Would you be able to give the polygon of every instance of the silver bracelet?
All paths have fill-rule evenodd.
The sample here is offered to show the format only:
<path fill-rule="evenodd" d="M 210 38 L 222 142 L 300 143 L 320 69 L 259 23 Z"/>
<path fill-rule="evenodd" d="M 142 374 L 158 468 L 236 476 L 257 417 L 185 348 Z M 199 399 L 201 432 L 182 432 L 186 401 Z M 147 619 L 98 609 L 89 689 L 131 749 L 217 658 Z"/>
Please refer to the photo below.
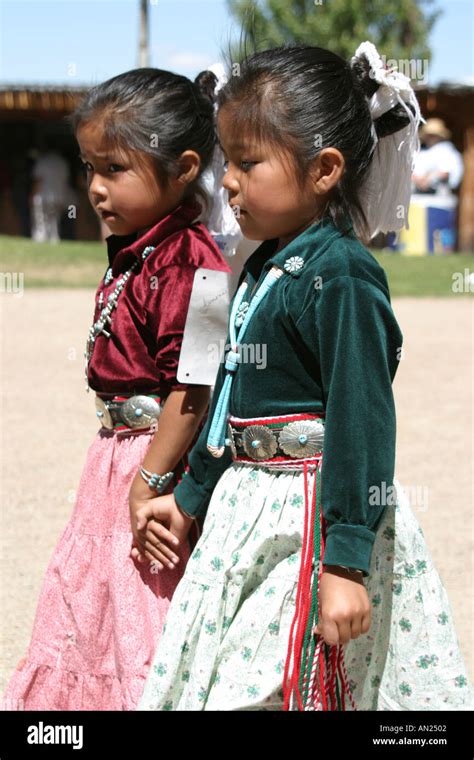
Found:
<path fill-rule="evenodd" d="M 141 466 L 139 471 L 141 476 L 148 486 L 159 494 L 161 494 L 167 487 L 173 478 L 175 473 L 171 471 L 161 475 L 150 472 Z"/>

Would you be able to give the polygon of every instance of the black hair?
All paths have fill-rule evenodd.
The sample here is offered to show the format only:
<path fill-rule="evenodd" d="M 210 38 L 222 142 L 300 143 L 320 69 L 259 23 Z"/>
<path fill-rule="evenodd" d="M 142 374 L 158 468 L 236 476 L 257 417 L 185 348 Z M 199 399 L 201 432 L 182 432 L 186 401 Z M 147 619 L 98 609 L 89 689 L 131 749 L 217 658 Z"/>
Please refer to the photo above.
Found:
<path fill-rule="evenodd" d="M 228 63 L 229 79 L 216 97 L 219 108 L 232 107 L 232 129 L 241 137 L 243 133 L 259 141 L 269 143 L 279 150 L 282 160 L 289 161 L 299 183 L 303 185 L 310 169 L 310 163 L 323 148 L 331 146 L 340 150 L 345 160 L 345 170 L 338 184 L 329 194 L 323 216 L 330 216 L 337 227 L 344 232 L 348 215 L 361 239 L 368 242 L 370 236 L 366 217 L 360 201 L 360 190 L 375 150 L 372 123 L 379 138 L 397 131 L 409 123 L 409 116 L 400 104 L 373 122 L 369 109 L 369 99 L 379 86 L 371 74 L 370 66 L 365 57 L 353 62 L 346 62 L 342 57 L 323 48 L 290 44 L 244 56 L 240 63 Z"/>
<path fill-rule="evenodd" d="M 215 88 L 218 80 L 216 75 L 212 71 L 204 70 L 197 75 L 194 81 L 199 88 L 201 92 L 204 96 L 208 98 L 213 105 L 215 101 Z"/>
<path fill-rule="evenodd" d="M 166 186 L 170 177 L 178 174 L 177 158 L 186 150 L 194 150 L 201 158 L 200 174 L 186 189 L 184 196 L 199 195 L 206 206 L 208 201 L 207 195 L 200 186 L 199 178 L 211 161 L 216 140 L 212 98 L 208 92 L 202 92 L 200 87 L 186 77 L 159 69 L 146 67 L 132 70 L 114 77 L 92 88 L 67 120 L 76 136 L 79 125 L 100 119 L 105 138 L 118 152 L 138 151 L 138 161 L 141 152 L 152 156 L 156 177 L 160 186 Z"/>

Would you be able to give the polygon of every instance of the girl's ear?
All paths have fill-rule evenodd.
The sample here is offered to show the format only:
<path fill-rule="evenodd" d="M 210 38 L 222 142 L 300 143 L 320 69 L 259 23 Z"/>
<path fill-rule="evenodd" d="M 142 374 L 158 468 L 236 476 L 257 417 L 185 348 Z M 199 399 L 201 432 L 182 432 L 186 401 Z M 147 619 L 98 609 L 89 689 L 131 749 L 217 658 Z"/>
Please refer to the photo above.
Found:
<path fill-rule="evenodd" d="M 333 189 L 342 177 L 345 167 L 345 160 L 341 152 L 335 148 L 330 147 L 323 148 L 313 161 L 313 165 L 310 174 L 313 187 L 316 194 L 320 195 L 324 195 Z"/>
<path fill-rule="evenodd" d="M 197 178 L 201 164 L 201 160 L 199 155 L 195 151 L 187 150 L 181 154 L 178 160 L 178 171 L 177 178 L 178 182 L 187 185 Z"/>

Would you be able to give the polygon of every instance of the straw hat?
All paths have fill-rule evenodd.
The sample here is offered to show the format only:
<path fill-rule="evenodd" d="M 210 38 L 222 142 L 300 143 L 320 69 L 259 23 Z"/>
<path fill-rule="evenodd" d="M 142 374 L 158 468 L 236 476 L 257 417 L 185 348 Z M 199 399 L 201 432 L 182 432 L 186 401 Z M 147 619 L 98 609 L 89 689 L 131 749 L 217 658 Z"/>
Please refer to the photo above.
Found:
<path fill-rule="evenodd" d="M 440 137 L 444 139 L 448 139 L 452 136 L 450 130 L 446 127 L 445 123 L 442 119 L 438 118 L 429 118 L 420 130 L 420 138 L 422 139 L 428 135 L 432 135 Z"/>

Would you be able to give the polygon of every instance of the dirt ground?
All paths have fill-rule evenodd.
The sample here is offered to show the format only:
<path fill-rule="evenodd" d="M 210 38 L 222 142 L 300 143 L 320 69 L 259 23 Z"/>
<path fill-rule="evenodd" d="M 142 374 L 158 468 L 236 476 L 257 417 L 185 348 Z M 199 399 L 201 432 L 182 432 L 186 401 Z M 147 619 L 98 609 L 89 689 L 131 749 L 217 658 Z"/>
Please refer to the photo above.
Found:
<path fill-rule="evenodd" d="M 93 292 L 76 290 L 29 290 L 22 296 L 7 293 L 0 296 L 0 353 L 2 408 L 0 456 L 1 460 L 1 553 L 0 692 L 28 644 L 41 583 L 49 558 L 70 514 L 87 448 L 97 429 L 93 393 L 86 394 L 83 378 L 83 350 L 92 310 Z M 473 600 L 473 448 L 473 302 L 465 298 L 445 299 L 393 299 L 393 305 L 404 336 L 404 354 L 394 383 L 398 425 L 396 475 L 402 486 L 428 494 L 413 505 L 450 600 L 464 656 L 474 678 L 474 660 L 472 656 Z"/>

